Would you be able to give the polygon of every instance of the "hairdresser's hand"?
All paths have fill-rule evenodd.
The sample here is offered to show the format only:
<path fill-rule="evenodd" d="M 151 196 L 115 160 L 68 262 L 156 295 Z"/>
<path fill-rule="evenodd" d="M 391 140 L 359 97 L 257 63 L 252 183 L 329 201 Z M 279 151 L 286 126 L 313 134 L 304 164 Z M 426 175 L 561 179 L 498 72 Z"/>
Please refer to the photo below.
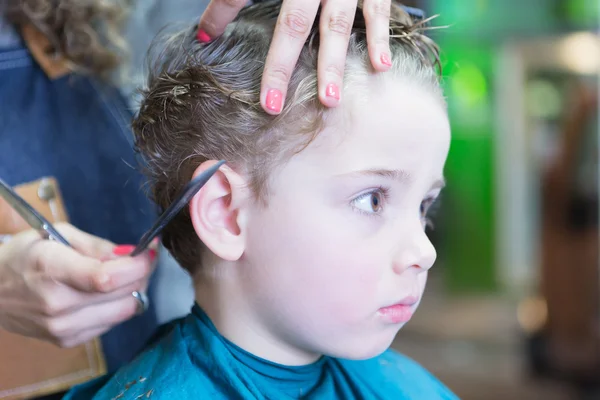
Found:
<path fill-rule="evenodd" d="M 340 104 L 347 49 L 358 0 L 283 0 L 277 25 L 264 70 L 261 92 L 261 104 L 269 114 L 278 114 L 282 109 L 290 78 L 315 19 L 320 5 L 322 9 L 320 20 L 320 48 L 318 57 L 318 76 L 319 98 L 325 106 L 334 107 Z M 391 0 L 364 0 L 363 9 L 367 25 L 367 38 L 370 58 L 375 70 L 384 71 L 391 67 L 391 59 L 389 45 L 389 24 L 391 5 Z M 237 14 L 246 4 L 247 0 L 212 0 L 201 19 L 198 39 L 207 42 L 223 33 L 227 24 L 234 20 Z"/>
<path fill-rule="evenodd" d="M 138 305 L 136 300 L 132 295 L 132 291 L 142 291 L 146 289 L 156 251 L 153 249 L 135 258 L 117 255 L 125 246 L 117 247 L 109 242 L 82 232 L 67 224 L 58 224 L 57 228 L 70 242 L 74 249 L 49 240 L 42 240 L 36 231 L 27 231 L 14 236 L 10 241 L 0 246 L 0 328 L 19 334 L 49 341 L 63 347 L 70 347 L 85 342 L 106 332 L 116 325 L 134 316 Z"/>

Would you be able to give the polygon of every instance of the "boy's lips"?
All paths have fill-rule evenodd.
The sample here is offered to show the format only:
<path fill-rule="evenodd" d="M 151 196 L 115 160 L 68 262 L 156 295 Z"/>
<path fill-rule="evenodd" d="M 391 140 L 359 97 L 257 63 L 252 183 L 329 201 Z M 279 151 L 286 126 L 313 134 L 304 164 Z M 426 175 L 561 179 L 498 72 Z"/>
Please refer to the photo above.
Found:
<path fill-rule="evenodd" d="M 410 320 L 413 314 L 413 306 L 419 302 L 419 298 L 415 296 L 409 296 L 396 303 L 379 309 L 378 314 L 386 321 L 393 324 L 401 323 L 406 322 Z"/>

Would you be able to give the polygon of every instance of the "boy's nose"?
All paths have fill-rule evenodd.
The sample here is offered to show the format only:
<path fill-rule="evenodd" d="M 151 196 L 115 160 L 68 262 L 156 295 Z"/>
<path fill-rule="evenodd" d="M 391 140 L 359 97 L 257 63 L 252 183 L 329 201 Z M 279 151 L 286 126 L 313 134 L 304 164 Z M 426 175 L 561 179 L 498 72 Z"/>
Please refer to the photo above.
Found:
<path fill-rule="evenodd" d="M 403 273 L 406 269 L 413 267 L 426 271 L 432 267 L 437 257 L 437 253 L 433 245 L 424 231 L 419 225 L 419 229 L 415 229 L 411 233 L 404 236 L 405 238 L 399 246 L 394 262 L 393 267 L 395 273 L 399 274 Z"/>

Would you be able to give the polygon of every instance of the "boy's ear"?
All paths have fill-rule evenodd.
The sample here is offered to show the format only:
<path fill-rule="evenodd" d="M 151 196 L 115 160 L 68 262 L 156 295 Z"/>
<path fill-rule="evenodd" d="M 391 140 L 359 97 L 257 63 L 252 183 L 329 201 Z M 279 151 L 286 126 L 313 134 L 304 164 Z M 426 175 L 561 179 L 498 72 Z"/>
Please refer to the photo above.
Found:
<path fill-rule="evenodd" d="M 193 198 L 190 203 L 190 215 L 195 231 L 202 242 L 217 256 L 225 260 L 232 261 L 238 260 L 245 250 L 244 223 L 244 207 L 247 198 L 245 180 L 237 173 L 225 164 L 216 172 Z M 218 162 L 211 160 L 203 163 L 197 168 L 194 174 L 194 178 Z"/>

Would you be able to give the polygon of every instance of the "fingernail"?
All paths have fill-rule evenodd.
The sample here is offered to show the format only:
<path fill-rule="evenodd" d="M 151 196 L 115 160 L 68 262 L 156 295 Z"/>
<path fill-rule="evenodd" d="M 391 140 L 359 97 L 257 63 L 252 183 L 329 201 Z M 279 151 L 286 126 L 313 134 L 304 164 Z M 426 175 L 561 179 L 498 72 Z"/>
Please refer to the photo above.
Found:
<path fill-rule="evenodd" d="M 277 89 L 271 89 L 267 91 L 266 103 L 266 107 L 270 110 L 277 113 L 281 112 L 283 99 L 282 98 L 282 92 Z"/>
<path fill-rule="evenodd" d="M 208 43 L 211 41 L 211 37 L 204 31 L 205 30 L 199 29 L 197 33 L 197 40 L 202 43 Z"/>
<path fill-rule="evenodd" d="M 152 262 L 153 261 L 155 260 L 157 255 L 157 251 L 154 249 L 150 249 L 149 251 L 149 255 Z"/>
<path fill-rule="evenodd" d="M 389 67 L 393 66 L 392 65 L 392 62 L 390 56 L 386 52 L 382 53 L 380 58 L 382 63 L 383 64 Z"/>
<path fill-rule="evenodd" d="M 341 99 L 340 98 L 340 93 L 339 88 L 336 84 L 330 83 L 332 84 L 327 85 L 326 90 L 326 96 L 329 97 L 334 98 L 337 100 Z"/>
<path fill-rule="evenodd" d="M 120 246 L 116 246 L 113 250 L 113 254 L 117 255 L 118 256 L 125 256 L 131 254 L 135 248 L 135 246 L 133 245 L 118 245 Z"/>

